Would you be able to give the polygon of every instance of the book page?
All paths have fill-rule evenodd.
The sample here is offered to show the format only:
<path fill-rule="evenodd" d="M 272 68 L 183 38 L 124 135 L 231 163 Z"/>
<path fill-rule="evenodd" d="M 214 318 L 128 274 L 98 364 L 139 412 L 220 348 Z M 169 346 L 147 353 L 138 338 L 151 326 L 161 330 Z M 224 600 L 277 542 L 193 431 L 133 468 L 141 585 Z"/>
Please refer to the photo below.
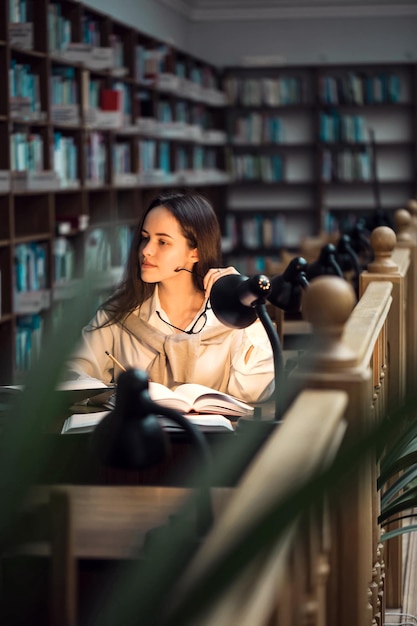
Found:
<path fill-rule="evenodd" d="M 253 413 L 253 407 L 235 397 L 200 384 L 187 383 L 178 387 L 175 391 L 175 396 L 187 399 L 193 408 L 198 412 L 223 413 L 225 409 L 229 410 L 230 414 L 240 414 L 245 415 Z"/>
<path fill-rule="evenodd" d="M 222 415 L 216 414 L 205 415 L 199 414 L 188 413 L 183 416 L 194 424 L 197 428 L 203 432 L 211 432 L 234 431 L 233 425 L 229 419 Z M 160 421 L 165 429 L 169 431 L 175 431 L 182 430 L 181 426 L 169 418 L 161 417 Z"/>
<path fill-rule="evenodd" d="M 102 411 L 100 412 L 86 413 L 74 414 L 65 420 L 61 433 L 65 434 L 69 433 L 86 432 L 92 431 L 97 424 L 107 415 L 108 415 L 110 411 Z"/>
<path fill-rule="evenodd" d="M 149 383 L 149 393 L 152 400 L 163 406 L 175 409 L 181 412 L 187 412 L 192 409 L 192 405 L 186 397 L 182 397 L 177 394 L 177 391 L 174 392 L 162 384 L 151 381 Z"/>
<path fill-rule="evenodd" d="M 57 387 L 58 390 L 63 391 L 74 391 L 89 389 L 105 389 L 109 387 L 105 383 L 98 379 L 89 377 L 81 377 L 73 380 L 66 380 L 60 383 Z"/>
<path fill-rule="evenodd" d="M 97 379 L 89 377 L 76 378 L 78 379 L 64 381 L 58 384 L 56 390 L 63 393 L 69 405 L 77 403 L 91 397 L 100 394 L 100 401 L 104 403 L 115 391 L 116 385 L 108 385 Z M 9 385 L 5 386 L 0 386 L 0 395 L 4 397 L 8 394 L 10 395 L 24 390 L 24 385 Z"/>
<path fill-rule="evenodd" d="M 242 401 L 228 394 L 220 392 L 207 386 L 196 383 L 186 383 L 181 385 L 173 391 L 158 383 L 150 382 L 149 387 L 150 396 L 156 402 L 162 405 L 181 411 L 188 412 L 192 410 L 198 413 L 225 414 L 232 416 L 249 415 L 253 413 L 253 407 Z"/>

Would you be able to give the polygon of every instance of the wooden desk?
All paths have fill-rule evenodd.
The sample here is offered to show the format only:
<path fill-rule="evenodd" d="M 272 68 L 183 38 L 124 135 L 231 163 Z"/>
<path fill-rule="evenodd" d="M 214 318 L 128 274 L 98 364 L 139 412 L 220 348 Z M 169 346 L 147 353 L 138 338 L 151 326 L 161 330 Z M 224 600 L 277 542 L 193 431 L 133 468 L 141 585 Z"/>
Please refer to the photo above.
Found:
<path fill-rule="evenodd" d="M 117 574 L 120 562 L 127 559 L 142 548 L 147 532 L 165 525 L 169 519 L 191 494 L 192 490 L 183 488 L 84 486 L 63 485 L 59 487 L 70 492 L 72 509 L 72 523 L 74 535 L 73 553 L 77 561 L 77 599 L 79 616 L 86 615 Z M 10 626 L 36 626 L 47 623 L 49 606 L 48 579 L 48 543 L 30 543 L 2 559 L 2 577 L 0 590 L 0 623 Z M 218 518 L 231 493 L 231 489 L 212 489 L 212 498 L 214 518 Z M 40 486 L 33 489 L 28 502 L 34 504 L 47 502 L 49 487 Z"/>
<path fill-rule="evenodd" d="M 171 443 L 169 456 L 162 462 L 155 466 L 140 470 L 130 470 L 109 468 L 102 465 L 99 460 L 96 451 L 92 448 L 90 432 L 81 434 L 67 435 L 51 434 L 45 435 L 45 448 L 46 452 L 43 469 L 38 482 L 48 484 L 109 485 L 148 485 L 171 486 L 185 486 L 200 460 L 199 451 L 186 436 L 178 436 L 170 437 Z M 211 433 L 206 436 L 214 457 L 215 457 L 217 448 L 221 448 L 225 441 L 232 446 L 236 435 L 232 431 L 223 433 Z"/>
<path fill-rule="evenodd" d="M 104 467 L 100 462 L 96 453 L 91 444 L 91 433 L 85 433 L 61 435 L 63 418 L 52 432 L 45 435 L 45 446 L 44 465 L 39 479 L 40 483 L 50 484 L 107 485 L 144 485 L 175 486 L 179 487 L 189 484 L 189 477 L 193 475 L 200 459 L 199 451 L 185 432 L 177 432 L 169 433 L 169 438 L 171 443 L 169 456 L 159 465 L 141 470 L 122 470 Z M 204 433 L 214 458 L 226 448 L 236 445 L 237 440 L 236 433 L 230 431 Z M 260 405 L 263 419 L 272 419 L 274 404 L 272 401 Z M 222 484 L 217 486 L 222 487 L 227 485 Z"/>
<path fill-rule="evenodd" d="M 141 549 L 147 531 L 165 524 L 171 515 L 185 502 L 192 492 L 192 489 L 169 487 L 133 486 L 85 486 L 63 485 L 59 487 L 70 493 L 73 510 L 74 540 L 75 557 L 79 559 L 123 559 L 131 557 L 132 549 Z M 218 518 L 232 491 L 228 488 L 216 488 L 211 490 L 214 519 Z M 41 503 L 47 501 L 49 486 L 41 486 L 34 488 L 30 498 L 30 503 Z"/>

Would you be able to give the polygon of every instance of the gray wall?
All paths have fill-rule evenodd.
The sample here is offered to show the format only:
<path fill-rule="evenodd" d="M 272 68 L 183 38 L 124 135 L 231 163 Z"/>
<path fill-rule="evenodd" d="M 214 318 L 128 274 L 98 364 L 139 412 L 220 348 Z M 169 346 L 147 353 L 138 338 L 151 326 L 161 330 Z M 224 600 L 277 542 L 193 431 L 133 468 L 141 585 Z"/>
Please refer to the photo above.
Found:
<path fill-rule="evenodd" d="M 151 35 L 173 45 L 179 49 L 187 51 L 187 39 L 189 35 L 187 21 L 170 8 L 160 4 L 155 0 L 83 0 L 83 4 L 91 7 L 103 13 L 106 13 L 122 22 L 132 25 L 139 30 Z"/>
<path fill-rule="evenodd" d="M 216 65 L 239 65 L 243 56 L 282 57 L 287 64 L 306 64 L 348 62 L 398 62 L 417 59 L 417 15 L 405 17 L 321 18 L 298 19 L 236 20 L 191 22 L 157 0 L 84 0 L 85 4 L 110 15 L 139 29 Z"/>
<path fill-rule="evenodd" d="M 285 62 L 291 64 L 313 64 L 318 63 L 400 61 L 417 59 L 417 16 L 397 18 L 390 17 L 372 18 L 344 18 L 310 19 L 298 20 L 290 19 L 263 21 L 242 21 L 204 22 L 193 24 L 189 31 L 187 47 L 192 53 L 218 65 L 239 65 L 243 56 L 265 56 L 284 57 Z"/>

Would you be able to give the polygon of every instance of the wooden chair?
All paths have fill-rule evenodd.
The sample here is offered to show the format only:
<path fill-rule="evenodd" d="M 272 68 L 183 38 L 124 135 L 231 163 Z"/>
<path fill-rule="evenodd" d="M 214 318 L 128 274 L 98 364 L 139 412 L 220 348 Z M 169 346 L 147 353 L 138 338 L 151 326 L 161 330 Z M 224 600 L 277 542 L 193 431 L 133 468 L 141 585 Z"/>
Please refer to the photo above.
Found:
<path fill-rule="evenodd" d="M 30 624 L 34 617 L 31 613 L 31 607 L 26 605 L 25 600 L 30 589 L 16 589 L 8 578 L 10 565 L 23 557 L 26 563 L 33 559 L 47 559 L 49 564 L 47 570 L 48 590 L 46 606 L 42 610 L 47 612 L 43 623 L 52 626 L 76 626 L 77 566 L 73 548 L 74 538 L 70 495 L 66 490 L 52 487 L 48 501 L 27 501 L 14 528 L 6 549 L 1 556 L 1 566 L 3 571 L 2 590 L 2 605 L 7 617 L 6 623 L 11 626 L 15 623 Z"/>

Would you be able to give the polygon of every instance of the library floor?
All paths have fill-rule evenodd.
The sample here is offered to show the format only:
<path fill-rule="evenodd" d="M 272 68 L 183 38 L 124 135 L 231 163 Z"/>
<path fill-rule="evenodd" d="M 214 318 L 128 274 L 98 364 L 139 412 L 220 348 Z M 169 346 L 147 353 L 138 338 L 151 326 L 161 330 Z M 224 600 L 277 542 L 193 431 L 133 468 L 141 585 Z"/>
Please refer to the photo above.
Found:
<path fill-rule="evenodd" d="M 386 609 L 385 622 L 385 626 L 417 626 L 417 531 L 403 534 L 403 606 L 397 610 L 391 609 Z M 416 516 L 410 519 L 408 523 L 416 525 L 417 521 L 417 511 Z"/>

